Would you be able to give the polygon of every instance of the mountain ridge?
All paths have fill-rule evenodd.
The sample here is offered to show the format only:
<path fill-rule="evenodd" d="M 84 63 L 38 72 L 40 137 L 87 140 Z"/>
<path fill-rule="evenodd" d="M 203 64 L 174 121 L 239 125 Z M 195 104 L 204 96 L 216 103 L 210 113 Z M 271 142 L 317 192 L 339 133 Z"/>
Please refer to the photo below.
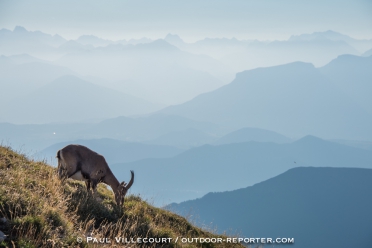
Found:
<path fill-rule="evenodd" d="M 122 164 L 112 164 L 112 170 L 120 175 L 125 170 L 134 169 L 143 175 L 138 180 L 141 185 L 139 190 L 143 196 L 151 198 L 156 195 L 158 205 L 173 202 L 178 202 L 201 197 L 209 192 L 232 190 L 249 186 L 280 174 L 291 168 L 298 167 L 336 167 L 371 168 L 372 158 L 370 151 L 327 141 L 311 136 L 307 136 L 292 143 L 279 144 L 268 142 L 252 142 L 226 144 L 217 146 L 205 145 L 187 150 L 171 158 L 157 159 L 148 159 Z M 156 179 L 151 176 L 157 174 Z M 182 175 L 181 179 L 177 175 Z M 192 177 L 192 183 L 189 182 Z"/>
<path fill-rule="evenodd" d="M 371 240 L 370 235 L 372 216 L 369 210 L 372 205 L 372 200 L 367 196 L 371 194 L 372 182 L 372 170 L 356 168 L 330 168 L 303 167 L 291 169 L 277 176 L 249 187 L 227 192 L 210 193 L 199 199 L 189 201 L 178 204 L 171 204 L 166 208 L 185 216 L 190 216 L 199 225 L 212 222 L 220 233 L 230 229 L 232 233 L 237 232 L 243 236 L 266 237 L 292 237 L 296 241 L 290 246 L 305 248 L 317 247 L 321 248 L 334 247 L 345 247 L 357 245 L 359 247 L 368 247 Z M 357 241 L 351 240 L 346 241 L 339 238 L 341 233 L 353 237 L 358 237 Z M 355 230 L 355 226 L 361 227 Z"/>
<path fill-rule="evenodd" d="M 249 126 L 254 126 L 274 131 L 289 136 L 301 136 L 309 134 L 329 138 L 345 136 L 344 139 L 372 139 L 372 131 L 368 123 L 372 123 L 372 116 L 350 96 L 339 88 L 319 70 L 309 63 L 297 62 L 289 64 L 265 68 L 261 68 L 245 71 L 237 74 L 235 79 L 230 83 L 210 92 L 202 94 L 183 104 L 170 106 L 158 112 L 166 114 L 174 114 L 201 121 L 210 121 L 222 125 L 238 128 Z M 358 126 L 360 129 L 350 129 L 350 126 Z"/>
<path fill-rule="evenodd" d="M 124 115 L 145 114 L 161 108 L 144 100 L 97 85 L 91 83 L 71 75 L 64 75 L 26 95 L 14 99 L 8 103 L 9 107 L 1 111 L 7 119 L 15 123 L 45 123 L 63 121 L 80 121 L 92 118 L 103 118 L 114 117 L 120 115 Z M 70 98 L 65 102 L 61 96 Z M 34 111 L 38 108 L 38 112 Z M 59 114 L 64 112 L 64 115 Z"/>

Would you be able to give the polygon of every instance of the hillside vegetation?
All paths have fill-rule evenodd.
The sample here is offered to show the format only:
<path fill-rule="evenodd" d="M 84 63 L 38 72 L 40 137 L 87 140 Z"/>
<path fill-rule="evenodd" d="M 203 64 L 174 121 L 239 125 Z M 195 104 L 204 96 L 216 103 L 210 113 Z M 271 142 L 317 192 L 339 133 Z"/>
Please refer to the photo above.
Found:
<path fill-rule="evenodd" d="M 6 147 L 0 146 L 0 229 L 6 236 L 5 240 L 0 242 L 0 247 L 93 247 L 97 246 L 112 247 L 241 247 L 240 245 L 223 243 L 217 244 L 196 242 L 185 244 L 179 241 L 175 242 L 176 238 L 216 238 L 221 237 L 193 226 L 183 218 L 168 211 L 156 208 L 141 200 L 140 197 L 131 195 L 127 197 L 123 208 L 115 205 L 112 191 L 108 189 L 101 183 L 98 188 L 98 197 L 94 197 L 88 193 L 82 183 L 68 180 L 63 185 L 56 175 L 56 169 L 44 163 L 32 161 L 23 155 L 17 153 Z M 144 238 L 172 238 L 171 242 L 161 243 L 138 243 L 134 244 L 116 243 L 115 237 L 131 239 Z M 111 243 L 105 245 L 87 242 L 87 237 L 98 238 L 109 238 Z M 78 243 L 78 238 L 82 238 L 82 242 Z"/>

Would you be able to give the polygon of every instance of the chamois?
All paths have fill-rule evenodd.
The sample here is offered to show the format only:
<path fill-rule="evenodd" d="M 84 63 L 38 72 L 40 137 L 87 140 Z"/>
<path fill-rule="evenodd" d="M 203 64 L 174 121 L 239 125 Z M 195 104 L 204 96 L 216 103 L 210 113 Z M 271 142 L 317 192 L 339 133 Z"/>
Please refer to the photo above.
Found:
<path fill-rule="evenodd" d="M 102 182 L 110 186 L 114 192 L 117 205 L 122 205 L 124 202 L 124 197 L 129 189 L 132 185 L 134 180 L 134 172 L 131 170 L 131 178 L 128 184 L 124 182 L 120 183 L 116 178 L 112 172 L 103 156 L 82 145 L 69 145 L 57 151 L 58 165 L 58 176 L 63 180 L 69 178 L 84 181 L 89 192 L 91 187 L 92 187 L 94 193 L 96 193 L 96 188 L 98 183 Z"/>

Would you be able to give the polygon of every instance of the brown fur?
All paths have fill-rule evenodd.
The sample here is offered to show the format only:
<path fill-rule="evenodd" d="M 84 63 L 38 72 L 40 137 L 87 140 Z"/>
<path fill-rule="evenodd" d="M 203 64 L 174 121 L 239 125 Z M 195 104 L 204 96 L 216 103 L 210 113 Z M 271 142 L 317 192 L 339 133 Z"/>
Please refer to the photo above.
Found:
<path fill-rule="evenodd" d="M 61 179 L 71 178 L 79 180 L 84 180 L 88 191 L 92 188 L 95 193 L 96 191 L 97 184 L 101 182 L 110 185 L 114 192 L 116 201 L 118 205 L 122 205 L 124 201 L 124 196 L 132 185 L 134 180 L 134 174 L 131 170 L 131 181 L 127 184 L 124 182 L 120 183 L 113 174 L 103 156 L 95 152 L 84 146 L 78 145 L 68 145 L 57 152 L 58 164 L 58 174 Z"/>

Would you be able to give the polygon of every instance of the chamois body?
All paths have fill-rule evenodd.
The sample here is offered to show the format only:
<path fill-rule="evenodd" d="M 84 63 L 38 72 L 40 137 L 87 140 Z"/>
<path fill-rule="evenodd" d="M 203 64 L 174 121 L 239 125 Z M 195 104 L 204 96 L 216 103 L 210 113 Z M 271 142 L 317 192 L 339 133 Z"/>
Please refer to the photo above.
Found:
<path fill-rule="evenodd" d="M 134 174 L 131 170 L 131 180 L 127 185 L 125 182 L 119 183 L 109 167 L 104 157 L 84 146 L 78 145 L 68 145 L 57 152 L 58 164 L 58 174 L 61 179 L 71 178 L 72 179 L 85 181 L 88 192 L 91 187 L 95 193 L 96 189 L 98 183 L 102 182 L 108 185 L 110 185 L 114 192 L 116 201 L 118 205 L 122 205 L 124 201 L 124 196 L 132 185 L 134 180 Z"/>

